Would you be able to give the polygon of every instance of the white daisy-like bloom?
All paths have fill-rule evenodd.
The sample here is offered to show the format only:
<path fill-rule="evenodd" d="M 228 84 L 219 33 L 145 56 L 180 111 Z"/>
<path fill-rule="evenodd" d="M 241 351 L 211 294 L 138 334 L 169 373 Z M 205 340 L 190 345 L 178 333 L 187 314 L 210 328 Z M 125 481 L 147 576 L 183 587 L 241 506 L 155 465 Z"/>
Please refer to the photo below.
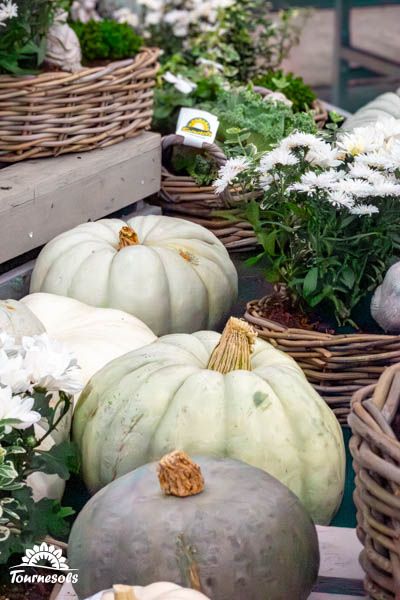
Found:
<path fill-rule="evenodd" d="M 157 12 L 161 12 L 164 8 L 165 4 L 165 0 L 137 0 L 138 4 L 144 6 L 151 11 Z"/>
<path fill-rule="evenodd" d="M 161 23 L 163 16 L 161 12 L 153 11 L 149 11 L 145 16 L 145 25 L 148 26 L 155 26 Z"/>
<path fill-rule="evenodd" d="M 321 144 L 321 140 L 316 135 L 307 133 L 299 132 L 294 132 L 282 140 L 279 146 L 289 150 L 301 147 L 312 148 L 319 146 Z"/>
<path fill-rule="evenodd" d="M 379 213 L 379 208 L 373 205 L 369 204 L 367 205 L 363 205 L 355 206 L 351 209 L 350 210 L 351 214 L 362 216 L 366 215 L 369 216 L 373 214 Z"/>
<path fill-rule="evenodd" d="M 350 165 L 348 175 L 353 178 L 370 180 L 374 178 L 374 177 L 379 173 L 373 169 L 369 166 L 358 161 Z"/>
<path fill-rule="evenodd" d="M 6 433 L 10 433 L 13 428 L 18 429 L 26 429 L 30 427 L 41 420 L 41 415 L 37 412 L 33 410 L 34 403 L 34 399 L 29 396 L 22 397 L 18 395 L 13 395 L 10 387 L 0 387 L 0 424 L 4 424 Z M 7 421 L 6 425 L 1 422 Z"/>
<path fill-rule="evenodd" d="M 399 168 L 399 164 L 396 160 L 392 155 L 392 154 L 386 151 L 377 151 L 373 152 L 369 152 L 358 156 L 355 159 L 356 164 L 361 164 L 389 171 L 393 171 Z"/>
<path fill-rule="evenodd" d="M 23 363 L 23 367 L 29 374 L 30 383 L 32 388 L 38 387 L 45 389 L 50 392 L 58 391 L 62 391 L 66 393 L 75 394 L 82 389 L 82 384 L 80 374 L 80 370 L 73 356 L 63 345 L 56 341 L 49 338 L 46 334 L 35 336 L 22 338 L 22 346 L 25 352 Z"/>
<path fill-rule="evenodd" d="M 292 184 L 289 188 L 290 191 L 306 192 L 306 193 L 310 194 L 320 189 L 330 189 L 337 184 L 338 178 L 338 173 L 333 170 L 332 170 L 321 173 L 316 173 L 313 171 L 308 171 L 301 176 L 300 182 Z"/>
<path fill-rule="evenodd" d="M 278 165 L 285 166 L 293 165 L 298 164 L 299 160 L 291 151 L 282 146 L 278 146 L 278 147 L 271 151 L 266 153 L 261 157 L 259 169 L 260 173 L 266 173 Z"/>
<path fill-rule="evenodd" d="M 351 133 L 345 133 L 339 136 L 337 143 L 338 148 L 350 156 L 356 156 L 381 149 L 383 148 L 385 139 L 382 131 L 377 130 L 375 127 L 370 126 L 368 127 L 355 128 Z"/>
<path fill-rule="evenodd" d="M 393 117 L 381 117 L 375 124 L 376 130 L 382 132 L 386 141 L 387 140 L 400 136 L 400 119 L 396 119 Z"/>
<path fill-rule="evenodd" d="M 374 186 L 368 182 L 362 179 L 351 179 L 346 177 L 341 179 L 340 179 L 334 184 L 333 189 L 356 197 L 364 198 L 373 195 Z"/>
<path fill-rule="evenodd" d="M 250 166 L 250 162 L 247 157 L 241 156 L 243 157 L 239 157 L 228 159 L 226 163 L 219 170 L 218 174 L 218 178 L 214 181 L 213 186 L 216 193 L 219 194 L 223 193 L 226 189 L 234 180 L 239 174 L 247 170 Z"/>
<path fill-rule="evenodd" d="M 8 0 L 0 3 L 0 26 L 6 26 L 5 21 L 18 16 L 18 6 L 11 1 L 13 0 Z"/>
<path fill-rule="evenodd" d="M 260 177 L 259 182 L 260 186 L 264 191 L 268 191 L 270 189 L 271 185 L 274 181 L 274 177 L 273 176 L 269 174 L 265 174 Z"/>
<path fill-rule="evenodd" d="M 354 201 L 352 197 L 344 192 L 339 190 L 335 190 L 328 193 L 328 201 L 336 208 L 341 208 L 352 209 L 354 206 Z"/>
<path fill-rule="evenodd" d="M 315 166 L 319 166 L 325 168 L 334 167 L 339 166 L 342 162 L 339 157 L 340 153 L 338 149 L 325 142 L 321 140 L 319 142 L 310 147 L 305 157 L 306 161 Z"/>
<path fill-rule="evenodd" d="M 6 332 L 4 331 L 0 331 L 0 349 L 4 350 L 7 354 L 15 350 L 16 348 L 15 338 L 10 335 Z"/>
<path fill-rule="evenodd" d="M 191 21 L 190 17 L 190 13 L 186 10 L 180 10 L 176 9 L 171 11 L 164 15 L 164 22 L 171 25 L 173 28 L 174 34 L 178 37 L 183 37 L 188 34 L 189 26 Z"/>
<path fill-rule="evenodd" d="M 138 27 L 139 23 L 139 16 L 127 8 L 121 8 L 114 11 L 112 16 L 114 20 L 115 20 L 119 23 L 125 23 L 129 25 L 134 28 Z"/>
<path fill-rule="evenodd" d="M 400 184 L 385 178 L 381 175 L 377 173 L 377 177 L 370 180 L 373 185 L 373 196 L 383 196 L 381 197 L 390 196 L 400 196 Z"/>
<path fill-rule="evenodd" d="M 169 71 L 163 75 L 164 80 L 174 85 L 175 89 L 180 92 L 186 95 L 190 94 L 193 91 L 197 88 L 197 84 L 188 79 L 183 77 L 180 75 L 175 75 Z"/>
<path fill-rule="evenodd" d="M 23 356 L 19 354 L 9 356 L 4 350 L 0 350 L 0 385 L 11 388 L 13 393 L 17 394 L 25 392 L 30 388 L 30 374 L 24 367 L 23 360 Z"/>

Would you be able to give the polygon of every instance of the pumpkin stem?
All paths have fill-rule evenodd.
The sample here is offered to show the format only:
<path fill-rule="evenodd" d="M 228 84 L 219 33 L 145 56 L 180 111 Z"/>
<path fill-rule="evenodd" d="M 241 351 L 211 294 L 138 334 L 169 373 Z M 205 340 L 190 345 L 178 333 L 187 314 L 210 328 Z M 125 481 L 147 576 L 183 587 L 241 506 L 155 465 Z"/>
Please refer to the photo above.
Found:
<path fill-rule="evenodd" d="M 191 460 L 189 456 L 185 453 L 180 451 L 174 451 L 164 456 L 159 462 L 157 471 L 160 484 L 162 491 L 167 495 L 172 495 L 180 497 L 192 496 L 201 493 L 204 489 L 204 480 L 199 466 Z"/>
<path fill-rule="evenodd" d="M 119 240 L 118 251 L 125 247 L 140 244 L 139 239 L 134 229 L 127 225 L 122 227 L 119 233 Z"/>
<path fill-rule="evenodd" d="M 114 596 L 114 600 L 137 600 L 137 597 L 135 595 L 133 588 L 131 586 L 123 585 L 114 585 L 113 588 Z"/>
<path fill-rule="evenodd" d="M 245 321 L 231 316 L 224 329 L 219 342 L 213 351 L 208 362 L 207 368 L 224 374 L 236 370 L 252 370 L 251 363 L 251 355 L 257 334 L 255 329 Z"/>

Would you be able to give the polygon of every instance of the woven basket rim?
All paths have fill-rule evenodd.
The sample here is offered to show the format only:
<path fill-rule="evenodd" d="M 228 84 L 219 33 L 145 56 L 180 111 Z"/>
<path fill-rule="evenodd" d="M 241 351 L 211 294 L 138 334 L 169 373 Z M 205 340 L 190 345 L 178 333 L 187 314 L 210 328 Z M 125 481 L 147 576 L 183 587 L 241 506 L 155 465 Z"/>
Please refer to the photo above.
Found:
<path fill-rule="evenodd" d="M 400 340 L 400 335 L 394 334 L 372 334 L 365 332 L 344 334 L 338 333 L 332 334 L 306 329 L 289 327 L 281 323 L 269 319 L 265 317 L 254 317 L 251 311 L 257 305 L 270 296 L 267 295 L 260 299 L 255 299 L 248 302 L 246 306 L 245 319 L 252 323 L 269 328 L 275 332 L 281 333 L 283 338 L 286 335 L 302 335 L 308 339 L 318 341 L 324 341 L 337 344 L 341 341 L 344 343 L 363 340 L 378 341 L 395 341 Z"/>
<path fill-rule="evenodd" d="M 42 72 L 35 74 L 18 75 L 4 74 L 0 74 L 0 88 L 6 84 L 16 83 L 34 84 L 38 82 L 42 83 L 46 81 L 53 81 L 56 83 L 61 83 L 64 81 L 73 81 L 91 75 L 104 73 L 108 74 L 114 70 L 124 67 L 128 67 L 141 61 L 148 54 L 154 61 L 159 57 L 161 50 L 156 47 L 149 47 L 145 46 L 139 50 L 137 54 L 133 57 L 109 62 L 103 65 L 93 67 L 85 66 L 80 70 L 74 73 L 63 71 L 52 71 Z"/>

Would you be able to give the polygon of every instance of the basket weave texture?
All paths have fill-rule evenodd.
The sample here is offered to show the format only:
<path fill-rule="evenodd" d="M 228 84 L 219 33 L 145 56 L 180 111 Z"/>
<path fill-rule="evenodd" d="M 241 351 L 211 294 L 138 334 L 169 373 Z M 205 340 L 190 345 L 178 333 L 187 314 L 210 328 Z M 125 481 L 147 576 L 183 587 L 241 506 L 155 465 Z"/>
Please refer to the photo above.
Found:
<path fill-rule="evenodd" d="M 255 194 L 245 194 L 239 190 L 229 189 L 223 194 L 217 195 L 212 186 L 200 186 L 191 176 L 179 176 L 172 173 L 164 166 L 162 170 L 162 177 L 160 195 L 157 203 L 162 207 L 164 214 L 182 218 L 199 224 L 210 230 L 216 235 L 229 251 L 245 251 L 254 249 L 258 243 L 252 225 L 239 217 L 235 221 L 235 212 L 239 214 L 241 210 L 237 207 L 255 196 Z M 217 145 L 204 143 L 202 148 L 219 167 L 225 164 L 227 158 Z M 184 140 L 182 136 L 172 134 L 163 138 L 162 142 L 163 160 L 165 166 L 167 151 L 175 145 L 182 145 Z M 214 211 L 223 211 L 229 209 L 231 216 L 229 220 L 213 215 Z"/>
<path fill-rule="evenodd" d="M 0 74 L 0 162 L 12 163 L 26 159 L 58 155 L 66 153 L 87 151 L 95 148 L 108 146 L 133 136 L 150 127 L 153 110 L 153 89 L 158 68 L 159 49 L 145 48 L 134 58 L 112 63 L 105 66 L 84 69 L 76 73 L 56 72 L 43 73 L 36 76 L 15 77 Z"/>
<path fill-rule="evenodd" d="M 348 420 L 353 436 L 350 441 L 350 449 L 356 474 L 356 489 L 354 498 L 357 509 L 358 536 L 364 547 L 359 559 L 366 574 L 364 582 L 365 588 L 370 597 L 376 600 L 400 600 L 400 443 L 398 439 L 399 425 L 400 383 L 400 363 L 388 368 L 382 375 L 377 384 L 359 390 L 354 394 L 351 413 Z"/>
<path fill-rule="evenodd" d="M 364 386 L 376 383 L 386 367 L 400 361 L 400 336 L 396 335 L 355 334 L 335 335 L 304 329 L 289 328 L 266 318 L 267 309 L 265 308 L 268 297 L 248 302 L 244 318 L 255 327 L 260 337 L 294 358 L 303 370 L 308 380 L 328 404 L 342 424 L 346 424 L 351 402 L 352 394 Z"/>

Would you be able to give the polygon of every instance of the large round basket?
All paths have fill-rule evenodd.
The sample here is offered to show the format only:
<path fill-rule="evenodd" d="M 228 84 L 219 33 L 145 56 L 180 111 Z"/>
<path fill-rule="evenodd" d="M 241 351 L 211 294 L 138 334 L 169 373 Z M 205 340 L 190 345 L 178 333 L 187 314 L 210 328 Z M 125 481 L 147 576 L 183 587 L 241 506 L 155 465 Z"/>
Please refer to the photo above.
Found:
<path fill-rule="evenodd" d="M 158 65 L 157 61 L 159 53 L 157 49 L 145 48 L 135 58 L 111 63 L 105 66 L 84 69 L 76 73 L 56 72 L 47 72 L 34 76 L 15 76 L 0 75 L 0 162 L 12 163 L 26 159 L 58 155 L 66 153 L 87 151 L 95 148 L 108 146 L 135 135 L 150 127 L 153 110 L 153 89 Z"/>
<path fill-rule="evenodd" d="M 201 186 L 190 176 L 179 176 L 170 172 L 167 167 L 169 154 L 173 146 L 183 144 L 184 140 L 182 136 L 172 134 L 162 138 L 162 146 L 163 164 L 161 186 L 158 202 L 165 214 L 186 219 L 199 224 L 210 230 L 216 235 L 229 251 L 245 251 L 254 249 L 257 245 L 257 239 L 250 223 L 240 217 L 236 218 L 235 213 L 239 215 L 241 211 L 240 206 L 251 198 L 256 196 L 252 194 L 244 194 L 237 190 L 230 190 L 220 195 L 216 194 L 212 186 Z M 227 159 L 221 149 L 215 144 L 204 143 L 202 147 L 203 152 L 219 166 L 224 165 Z M 229 211 L 229 219 L 213 214 L 217 211 Z"/>
<path fill-rule="evenodd" d="M 245 319 L 255 327 L 260 337 L 294 358 L 303 370 L 308 380 L 329 405 L 341 423 L 346 424 L 353 393 L 367 385 L 376 383 L 386 367 L 400 361 L 400 336 L 396 335 L 355 334 L 337 335 L 317 332 L 312 330 L 291 328 L 267 319 L 266 298 L 255 300 L 247 304 Z"/>
<path fill-rule="evenodd" d="M 400 363 L 385 370 L 377 384 L 358 390 L 353 397 L 351 413 L 348 420 L 353 436 L 350 441 L 350 450 L 353 457 L 353 464 L 356 475 L 356 487 L 354 498 L 357 509 L 358 536 L 364 547 L 359 559 L 366 574 L 364 582 L 365 588 L 370 597 L 376 600 L 400 600 L 400 444 L 399 439 Z"/>

